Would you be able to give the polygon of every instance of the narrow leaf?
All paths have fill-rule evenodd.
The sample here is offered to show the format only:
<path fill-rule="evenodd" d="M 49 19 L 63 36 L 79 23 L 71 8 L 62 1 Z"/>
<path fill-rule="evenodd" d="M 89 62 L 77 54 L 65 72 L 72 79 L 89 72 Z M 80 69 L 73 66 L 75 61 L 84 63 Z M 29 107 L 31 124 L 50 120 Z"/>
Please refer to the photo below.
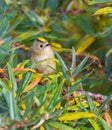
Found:
<path fill-rule="evenodd" d="M 109 125 L 112 130 L 112 120 L 109 113 L 107 112 L 105 112 L 104 117 L 105 115 L 105 119 L 108 125 L 108 127 Z"/>
<path fill-rule="evenodd" d="M 35 36 L 39 34 L 39 31 L 27 31 L 29 32 L 24 32 L 17 36 L 15 40 L 17 41 L 18 40 L 25 40 L 31 37 Z"/>
<path fill-rule="evenodd" d="M 88 119 L 92 126 L 93 126 L 94 130 L 102 130 L 99 125 L 96 121 L 92 119 Z"/>
<path fill-rule="evenodd" d="M 102 112 L 105 106 L 110 100 L 111 96 L 107 97 L 107 98 L 100 107 L 97 114 L 100 115 Z"/>
<path fill-rule="evenodd" d="M 63 124 L 59 122 L 53 121 L 49 121 L 48 124 L 53 127 L 60 130 L 75 130 L 75 129 L 67 125 Z"/>
<path fill-rule="evenodd" d="M 34 88 L 37 83 L 38 85 L 38 82 L 42 79 L 42 75 L 38 75 L 40 76 L 36 76 L 38 77 L 33 81 L 25 88 L 23 92 L 27 92 L 33 88 L 33 86 Z"/>
<path fill-rule="evenodd" d="M 27 16 L 32 22 L 33 23 L 35 24 L 36 27 L 36 23 L 37 23 L 41 25 L 44 25 L 44 22 L 42 18 L 36 13 L 30 9 L 26 7 L 23 8 L 24 12 Z"/>
<path fill-rule="evenodd" d="M 63 80 L 56 89 L 54 93 L 55 94 L 51 94 L 53 95 L 51 99 L 50 104 L 48 107 L 49 110 L 52 109 L 57 105 L 56 102 L 58 103 L 58 101 L 60 98 L 62 88 L 65 80 Z"/>
<path fill-rule="evenodd" d="M 85 112 L 69 112 L 71 113 L 66 113 L 61 115 L 58 119 L 61 121 L 69 121 L 76 120 L 84 118 L 96 117 L 97 116 L 93 113 Z"/>
<path fill-rule="evenodd" d="M 83 52 L 95 41 L 95 37 L 91 36 L 86 36 L 85 38 L 84 36 L 84 40 L 83 38 L 80 43 L 79 42 L 77 49 L 78 47 L 77 52 L 79 54 Z"/>
<path fill-rule="evenodd" d="M 14 96 L 14 92 L 12 90 L 8 90 L 4 83 L 1 81 L 0 82 L 0 83 L 3 88 L 3 93 L 6 101 L 8 105 L 9 110 L 9 114 L 12 120 L 16 120 L 17 110 L 16 112 L 17 105 L 16 107 L 16 102 Z"/>
<path fill-rule="evenodd" d="M 63 68 L 65 68 L 67 71 L 68 69 L 64 61 L 61 57 L 56 51 L 55 53 L 61 64 Z"/>
<path fill-rule="evenodd" d="M 73 77 L 76 77 L 82 70 L 87 61 L 89 56 L 87 55 L 81 62 L 78 66 L 77 68 L 73 73 Z"/>
<path fill-rule="evenodd" d="M 77 89 L 79 85 L 82 81 L 83 80 L 78 80 L 71 86 L 73 87 L 71 87 L 69 92 L 71 93 L 69 94 L 73 94 L 76 89 Z"/>
<path fill-rule="evenodd" d="M 106 121 L 102 118 L 99 118 L 101 123 L 103 126 L 104 130 L 111 130 L 111 129 L 108 125 Z"/>
<path fill-rule="evenodd" d="M 21 85 L 21 87 L 18 92 L 18 94 L 21 94 L 28 85 L 30 82 L 32 77 L 32 73 L 31 72 L 27 72 L 26 76 L 25 74 Z"/>
<path fill-rule="evenodd" d="M 17 89 L 17 85 L 15 77 L 12 69 L 10 65 L 8 63 L 7 66 L 10 80 L 10 82 L 12 86 L 13 91 L 16 91 Z"/>
<path fill-rule="evenodd" d="M 88 34 L 90 35 L 94 35 L 94 31 L 92 27 L 86 18 L 82 15 L 78 15 L 77 17 L 76 15 L 75 21 L 82 29 L 84 31 Z"/>
<path fill-rule="evenodd" d="M 112 2 L 112 0 L 93 0 L 88 3 L 90 4 L 94 4 L 103 3 Z"/>
<path fill-rule="evenodd" d="M 32 69 L 28 68 L 13 68 L 13 72 L 31 72 L 35 73 L 36 71 Z"/>
<path fill-rule="evenodd" d="M 102 8 L 96 11 L 93 15 L 103 15 L 107 14 L 112 13 L 112 7 L 106 7 Z"/>
<path fill-rule="evenodd" d="M 90 108 L 95 114 L 96 112 L 94 103 L 92 99 L 87 92 L 86 94 Z"/>
<path fill-rule="evenodd" d="M 72 49 L 72 60 L 71 71 L 73 72 L 75 70 L 76 64 L 76 53 L 74 47 Z"/>

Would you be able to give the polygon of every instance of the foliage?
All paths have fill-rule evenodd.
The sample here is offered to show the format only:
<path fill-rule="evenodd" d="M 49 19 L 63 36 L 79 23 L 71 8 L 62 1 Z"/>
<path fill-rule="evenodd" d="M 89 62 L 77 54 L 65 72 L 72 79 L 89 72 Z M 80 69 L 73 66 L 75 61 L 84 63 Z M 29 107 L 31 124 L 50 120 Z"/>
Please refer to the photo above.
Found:
<path fill-rule="evenodd" d="M 25 129 L 35 129 L 37 128 L 49 130 L 55 129 L 66 130 L 91 129 L 100 130 L 104 129 L 108 130 L 112 127 L 110 121 L 111 119 L 109 114 L 103 111 L 105 107 L 111 99 L 112 82 L 111 75 L 111 50 L 112 30 L 111 21 L 112 23 L 111 15 L 112 11 L 111 4 L 112 0 L 73 0 L 34 0 L 1 0 L 0 9 L 0 81 L 0 129 L 16 129 L 22 127 Z M 44 37 L 50 42 L 52 47 L 55 51 L 57 67 L 55 74 L 48 76 L 41 74 L 35 72 L 34 67 L 29 60 L 30 56 L 30 51 L 33 41 L 38 37 Z M 78 90 L 84 90 L 102 93 L 109 96 L 101 104 L 97 101 L 94 101 L 87 92 L 84 96 L 80 94 L 74 93 Z M 85 52 L 91 53 L 99 58 L 92 56 L 92 61 L 88 63 L 90 59 L 90 55 L 86 55 L 81 62 L 77 66 L 77 53 L 80 57 Z M 63 60 L 63 53 L 68 53 L 68 59 L 72 51 L 72 58 L 68 66 L 67 59 Z M 103 67 L 101 67 L 92 65 L 101 61 Z M 104 72 L 105 69 L 107 72 L 107 76 Z M 103 117 L 103 116 L 105 116 L 105 121 Z"/>

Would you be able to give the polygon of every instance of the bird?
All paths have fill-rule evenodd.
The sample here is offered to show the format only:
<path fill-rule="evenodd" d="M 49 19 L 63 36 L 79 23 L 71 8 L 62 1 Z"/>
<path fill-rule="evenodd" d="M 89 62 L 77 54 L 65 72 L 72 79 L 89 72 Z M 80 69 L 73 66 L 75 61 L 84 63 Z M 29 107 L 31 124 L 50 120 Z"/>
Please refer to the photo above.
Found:
<path fill-rule="evenodd" d="M 50 44 L 46 39 L 42 38 L 37 38 L 33 43 L 33 44 L 32 48 L 31 53 L 32 51 L 31 56 L 32 54 L 31 58 L 31 62 L 34 64 L 36 64 L 36 70 L 40 73 L 47 75 L 53 74 L 55 71 L 56 67 L 56 63 L 54 59 L 55 59 L 55 56 Z"/>

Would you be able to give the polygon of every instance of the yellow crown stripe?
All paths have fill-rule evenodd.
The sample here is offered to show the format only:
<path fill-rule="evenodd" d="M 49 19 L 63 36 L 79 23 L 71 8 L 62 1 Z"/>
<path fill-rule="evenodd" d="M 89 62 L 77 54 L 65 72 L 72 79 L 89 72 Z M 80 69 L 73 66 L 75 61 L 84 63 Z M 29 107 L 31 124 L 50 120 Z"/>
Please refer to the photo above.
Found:
<path fill-rule="evenodd" d="M 46 39 L 45 39 L 41 37 L 36 39 L 42 42 L 46 42 Z"/>

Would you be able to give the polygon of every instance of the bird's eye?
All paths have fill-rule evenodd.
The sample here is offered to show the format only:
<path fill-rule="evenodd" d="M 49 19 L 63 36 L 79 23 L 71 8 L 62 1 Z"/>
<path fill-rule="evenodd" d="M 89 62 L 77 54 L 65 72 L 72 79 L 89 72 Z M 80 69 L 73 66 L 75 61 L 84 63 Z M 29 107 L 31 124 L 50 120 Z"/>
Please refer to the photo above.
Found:
<path fill-rule="evenodd" d="M 43 46 L 44 45 L 40 45 L 41 49 Z"/>

